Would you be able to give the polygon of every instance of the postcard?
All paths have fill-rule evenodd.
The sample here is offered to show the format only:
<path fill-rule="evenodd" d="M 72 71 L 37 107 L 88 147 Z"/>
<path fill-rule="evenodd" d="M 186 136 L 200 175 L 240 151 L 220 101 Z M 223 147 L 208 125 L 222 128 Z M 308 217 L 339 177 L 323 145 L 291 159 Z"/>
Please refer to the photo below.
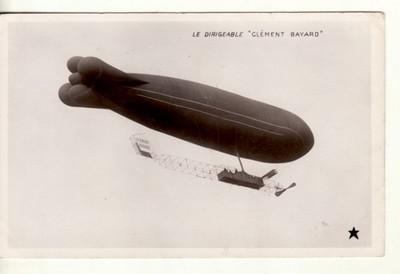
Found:
<path fill-rule="evenodd" d="M 0 86 L 0 147 L 1 151 L 0 256 L 8 258 L 113 257 L 117 258 L 264 257 L 384 256 L 384 15 L 376 12 L 364 13 L 150 13 L 104 14 L 8 14 L 0 16 Z"/>

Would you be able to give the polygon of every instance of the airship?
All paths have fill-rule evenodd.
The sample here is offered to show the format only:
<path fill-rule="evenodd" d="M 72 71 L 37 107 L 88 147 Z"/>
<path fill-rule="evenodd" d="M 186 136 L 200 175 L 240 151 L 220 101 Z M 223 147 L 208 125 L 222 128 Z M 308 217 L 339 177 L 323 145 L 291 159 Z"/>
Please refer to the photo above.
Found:
<path fill-rule="evenodd" d="M 59 90 L 59 97 L 64 104 L 75 107 L 100 108 L 111 110 L 133 121 L 149 128 L 175 137 L 188 142 L 238 157 L 257 161 L 267 163 L 282 163 L 294 161 L 300 158 L 310 151 L 314 144 L 313 134 L 309 126 L 298 116 L 284 109 L 210 86 L 203 84 L 181 79 L 156 75 L 133 73 L 126 73 L 114 67 L 95 57 L 80 57 L 76 56 L 68 59 L 67 66 L 70 72 L 69 83 L 63 84 Z M 243 170 L 238 176 L 230 174 L 222 176 L 222 180 L 231 181 L 230 183 L 258 188 L 262 187 L 262 180 L 248 180 L 253 176 L 246 174 L 240 161 Z"/>

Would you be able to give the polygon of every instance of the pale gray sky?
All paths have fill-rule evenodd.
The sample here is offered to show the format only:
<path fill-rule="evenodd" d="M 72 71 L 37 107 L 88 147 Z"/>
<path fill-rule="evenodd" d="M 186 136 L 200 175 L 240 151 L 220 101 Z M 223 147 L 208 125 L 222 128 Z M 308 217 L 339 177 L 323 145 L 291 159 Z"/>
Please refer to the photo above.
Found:
<path fill-rule="evenodd" d="M 293 247 L 352 247 L 369 245 L 371 216 L 370 165 L 370 56 L 368 23 L 364 22 L 248 21 L 232 22 L 152 22 L 146 21 L 95 23 L 91 22 L 29 23 L 12 23 L 9 28 L 9 241 L 10 247 L 77 247 Z M 277 199 L 256 191 L 221 183 L 214 183 L 161 168 L 154 163 L 136 155 L 128 139 L 133 133 L 146 132 L 160 152 L 178 155 L 212 163 L 239 165 L 234 157 L 196 146 L 147 129 L 109 110 L 66 107 L 58 98 L 58 88 L 67 81 L 69 74 L 65 64 L 70 56 L 96 56 L 125 71 L 170 76 L 210 85 L 286 109 L 302 117 L 314 132 L 315 146 L 306 156 L 294 162 L 276 165 L 244 160 L 245 167 L 253 174 L 261 175 L 275 167 L 280 173 L 274 178 L 285 185 L 295 181 L 298 185 Z M 323 31 L 319 38 L 258 38 L 226 39 L 192 38 L 192 31 Z M 348 241 L 348 232 L 355 225 L 361 232 L 359 241 Z"/>

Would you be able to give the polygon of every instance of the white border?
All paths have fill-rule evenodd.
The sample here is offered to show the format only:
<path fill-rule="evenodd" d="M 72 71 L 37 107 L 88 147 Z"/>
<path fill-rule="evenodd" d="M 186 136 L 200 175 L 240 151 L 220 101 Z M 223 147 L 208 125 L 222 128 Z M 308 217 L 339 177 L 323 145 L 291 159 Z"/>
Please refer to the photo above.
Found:
<path fill-rule="evenodd" d="M 24 1 L 18 0 L 18 4 L 10 5 L 11 0 L 2 0 L 0 9 L 5 10 L 4 6 L 13 6 L 15 11 L 33 10 L 40 11 L 52 10 L 60 12 L 65 12 L 73 10 L 81 12 L 90 11 L 86 8 L 92 4 L 92 11 L 100 12 L 105 11 L 112 11 L 117 7 L 122 11 L 140 11 L 139 6 L 146 2 L 146 11 L 166 11 L 165 4 L 172 11 L 190 10 L 195 11 L 250 11 L 325 11 L 376 10 L 385 12 L 386 16 L 386 127 L 386 230 L 386 252 L 384 257 L 374 258 L 353 258 L 349 259 L 337 258 L 303 259 L 228 260 L 230 259 L 210 260 L 199 259 L 191 260 L 153 260 L 147 259 L 137 260 L 117 260 L 113 259 L 91 260 L 48 259 L 36 260 L 0 260 L 0 269 L 6 273 L 30 273 L 34 274 L 63 273 L 172 273 L 178 274 L 185 273 L 283 273 L 305 273 L 309 274 L 332 273 L 338 274 L 349 273 L 361 273 L 365 274 L 380 273 L 385 274 L 400 273 L 400 266 L 397 258 L 400 253 L 400 220 L 398 216 L 400 188 L 400 174 L 398 170 L 400 161 L 400 131 L 398 125 L 400 121 L 400 109 L 397 104 L 400 100 L 400 79 L 397 74 L 400 66 L 400 37 L 397 32 L 400 24 L 400 6 L 395 0 L 358 0 L 336 1 L 304 0 L 288 0 L 272 1 L 266 0 L 254 1 L 223 0 L 219 1 L 212 0 L 194 1 L 186 0 L 183 8 L 180 0 L 163 1 L 159 0 L 138 1 L 134 0 L 97 1 L 94 6 L 92 0 L 73 1 L 69 0 L 36 0 Z"/>
<path fill-rule="evenodd" d="M 8 92 L 0 92 L 0 256 L 7 250 L 8 220 L 8 189 L 7 185 L 8 175 L 8 103 Z M 7 91 L 8 85 L 8 65 L 0 65 L 0 91 Z M 8 43 L 0 43 L 0 64 L 8 64 Z M 8 22 L 0 19 L 0 41 L 7 41 L 8 33 Z"/>

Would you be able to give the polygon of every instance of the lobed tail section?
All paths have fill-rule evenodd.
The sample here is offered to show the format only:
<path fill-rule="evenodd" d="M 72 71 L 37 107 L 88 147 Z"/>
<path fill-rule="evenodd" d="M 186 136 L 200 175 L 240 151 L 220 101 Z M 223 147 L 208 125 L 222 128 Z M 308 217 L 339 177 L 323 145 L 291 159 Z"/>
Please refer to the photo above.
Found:
<path fill-rule="evenodd" d="M 147 83 L 146 82 L 136 79 L 124 72 L 110 65 L 95 57 L 82 57 L 76 56 L 69 59 L 67 63 L 67 67 L 72 74 L 69 77 L 69 83 L 64 84 L 59 90 L 59 97 L 66 105 L 78 107 L 101 108 L 107 108 L 103 103 L 100 95 L 96 92 L 96 88 L 105 86 L 120 85 L 122 84 L 135 86 Z"/>
<path fill-rule="evenodd" d="M 59 97 L 63 103 L 69 106 L 79 107 L 98 108 L 107 108 L 102 102 L 100 96 L 95 93 L 92 89 L 82 84 L 71 85 L 70 83 L 65 83 L 59 90 Z"/>

